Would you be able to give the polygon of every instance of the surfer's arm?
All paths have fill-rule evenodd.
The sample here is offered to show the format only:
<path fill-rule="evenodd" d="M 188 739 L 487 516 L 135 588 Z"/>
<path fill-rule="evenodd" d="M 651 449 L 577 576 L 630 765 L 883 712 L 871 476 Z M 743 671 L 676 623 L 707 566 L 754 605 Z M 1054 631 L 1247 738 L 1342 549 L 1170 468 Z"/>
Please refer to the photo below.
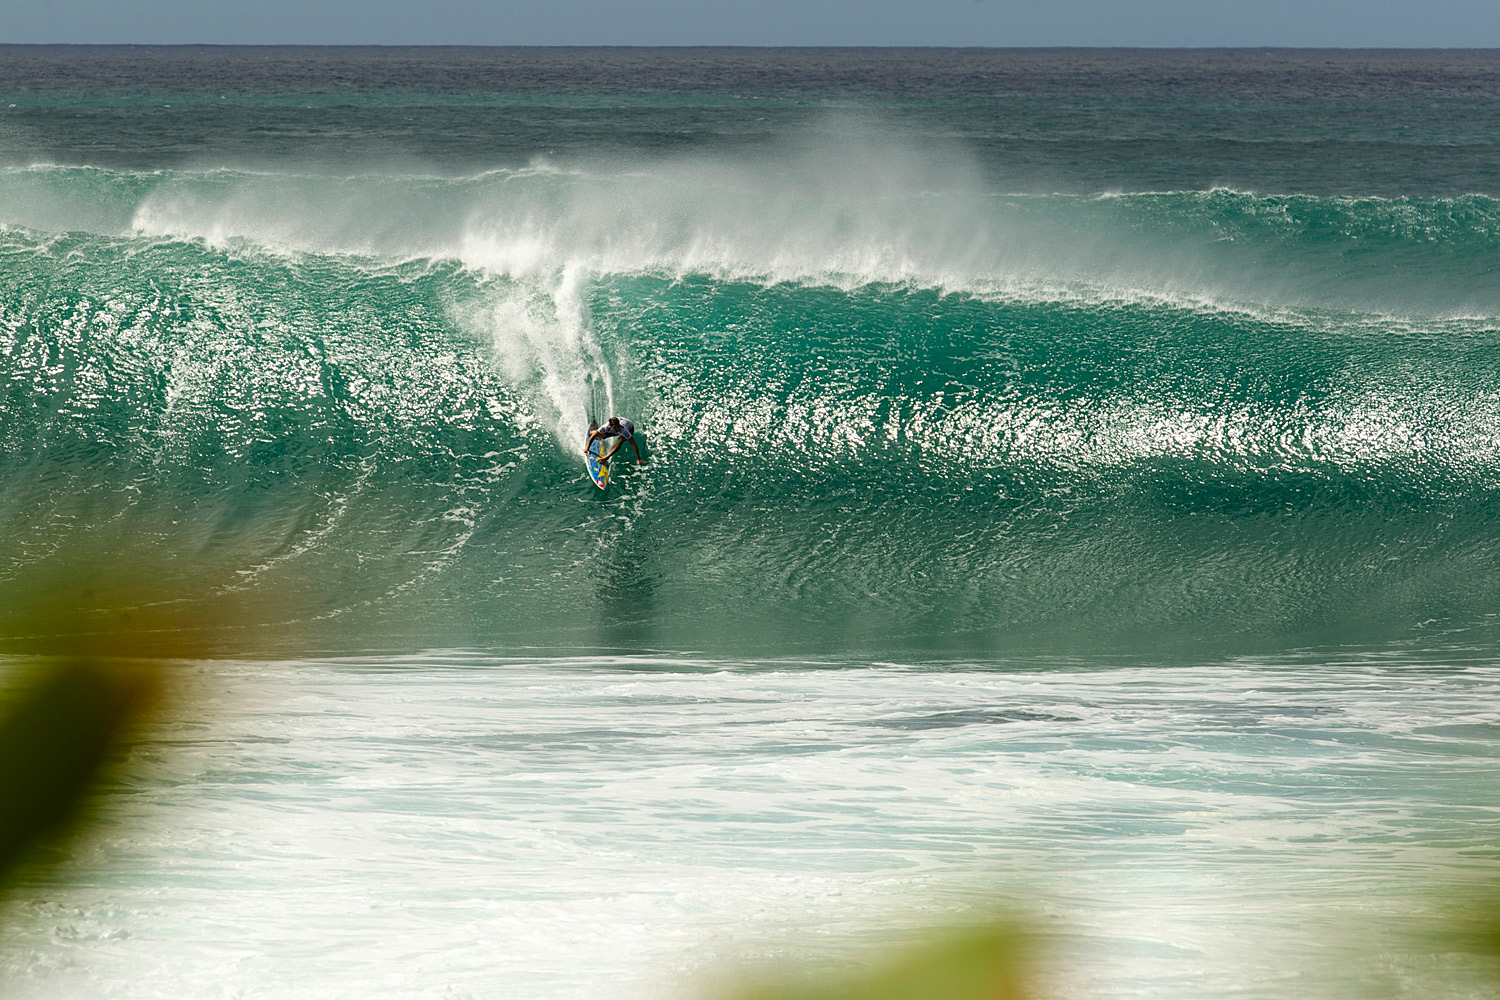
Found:
<path fill-rule="evenodd" d="M 632 447 L 635 452 L 638 464 L 644 464 L 645 460 L 641 454 L 638 446 L 632 437 L 630 440 Z"/>

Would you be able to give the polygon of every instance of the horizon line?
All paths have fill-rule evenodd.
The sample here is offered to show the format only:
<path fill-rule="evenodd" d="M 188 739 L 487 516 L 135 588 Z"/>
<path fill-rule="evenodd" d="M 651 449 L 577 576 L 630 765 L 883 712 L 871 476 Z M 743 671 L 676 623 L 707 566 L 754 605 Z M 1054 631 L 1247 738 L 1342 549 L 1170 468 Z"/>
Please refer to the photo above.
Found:
<path fill-rule="evenodd" d="M 1183 51 L 1245 52 L 1500 52 L 1500 45 L 1446 46 L 1353 45 L 1106 45 L 1075 44 L 987 45 L 816 43 L 753 44 L 749 43 L 678 43 L 656 44 L 622 43 L 570 43 L 318 42 L 91 42 L 52 41 L 46 42 L 0 42 L 0 49 L 25 48 L 203 48 L 238 49 L 289 48 L 318 49 L 540 49 L 700 50 L 707 49 L 740 50 L 857 50 L 1005 52 L 1034 51 L 1166 52 Z"/>

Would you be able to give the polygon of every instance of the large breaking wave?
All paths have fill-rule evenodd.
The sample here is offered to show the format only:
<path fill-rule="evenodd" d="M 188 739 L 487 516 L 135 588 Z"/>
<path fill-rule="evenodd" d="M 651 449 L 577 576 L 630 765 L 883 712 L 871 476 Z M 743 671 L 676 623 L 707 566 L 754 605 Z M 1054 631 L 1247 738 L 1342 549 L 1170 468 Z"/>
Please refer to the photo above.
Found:
<path fill-rule="evenodd" d="M 1500 262 L 1500 203 L 1488 198 L 1362 199 L 1204 191 L 1081 196 L 995 194 L 964 157 L 835 135 L 758 159 L 546 165 L 463 176 L 190 170 L 136 172 L 44 165 L 0 171 L 0 523 L 9 538 L 0 571 L 13 610 L 35 599 L 44 569 L 75 564 L 74 585 L 108 595 L 107 564 L 150 568 L 152 603 L 202 611 L 250 602 L 258 609 L 221 643 L 228 649 L 515 643 L 805 651 L 912 646 L 961 649 L 1378 641 L 1487 626 L 1500 560 L 1492 534 L 1500 472 L 1500 292 L 1485 278 Z M 636 417 L 653 461 L 597 495 L 573 453 L 588 410 Z"/>

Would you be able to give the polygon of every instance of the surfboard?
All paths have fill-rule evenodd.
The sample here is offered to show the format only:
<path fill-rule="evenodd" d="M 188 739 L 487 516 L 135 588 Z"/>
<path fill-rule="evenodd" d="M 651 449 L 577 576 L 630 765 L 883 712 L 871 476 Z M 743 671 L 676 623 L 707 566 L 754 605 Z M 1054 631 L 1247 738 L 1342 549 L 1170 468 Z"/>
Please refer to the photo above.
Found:
<path fill-rule="evenodd" d="M 608 487 L 609 475 L 608 466 L 599 460 L 606 440 L 601 438 L 592 440 L 588 445 L 586 455 L 586 464 L 590 477 L 596 486 L 602 489 Z M 591 420 L 587 434 L 592 435 L 597 428 L 597 424 Z"/>

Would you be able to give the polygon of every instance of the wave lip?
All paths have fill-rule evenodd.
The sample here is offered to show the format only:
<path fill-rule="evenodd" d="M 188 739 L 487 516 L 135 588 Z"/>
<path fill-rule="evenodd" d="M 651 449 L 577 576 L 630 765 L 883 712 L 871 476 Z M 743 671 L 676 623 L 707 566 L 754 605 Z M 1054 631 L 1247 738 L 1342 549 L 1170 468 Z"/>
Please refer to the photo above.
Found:
<path fill-rule="evenodd" d="M 1337 198 L 1224 191 L 1016 196 L 988 190 L 973 167 L 928 153 L 880 147 L 833 161 L 825 149 L 802 149 L 753 163 L 672 161 L 608 167 L 535 165 L 460 176 L 226 170 L 125 172 L 63 166 L 0 171 L 0 224 L 37 230 L 200 240 L 219 247 L 237 243 L 279 252 L 410 260 L 457 261 L 489 275 L 558 277 L 566 269 L 601 275 L 701 275 L 735 281 L 820 283 L 846 289 L 882 283 L 989 296 L 1159 298 L 1254 309 L 1328 309 L 1397 316 L 1500 317 L 1500 300 L 1486 279 L 1500 257 L 1500 202 L 1485 196 L 1426 199 Z"/>
<path fill-rule="evenodd" d="M 961 152 L 876 139 L 860 128 L 747 156 L 601 160 L 459 174 L 205 169 L 140 172 L 48 167 L 0 172 L 1 525 L 17 540 L 0 572 L 15 587 L 77 532 L 164 539 L 177 555 L 164 600 L 222 600 L 285 590 L 306 607 L 293 618 L 311 636 L 430 628 L 443 645 L 494 633 L 540 642 L 626 627 L 639 643 L 712 644 L 723 606 L 786 625 L 792 643 L 936 637 L 983 646 L 1169 636 L 1187 643 L 1409 634 L 1431 620 L 1459 629 L 1481 622 L 1499 554 L 1489 537 L 1500 470 L 1500 294 L 1483 277 L 1500 262 L 1493 198 L 1356 199 L 1222 190 L 1080 196 L 1007 194 Z M 574 491 L 581 427 L 608 410 L 638 419 L 652 464 L 622 472 L 608 497 Z M 774 641 L 749 622 L 725 625 L 724 643 Z M 609 608 L 644 608 L 634 625 Z"/>

